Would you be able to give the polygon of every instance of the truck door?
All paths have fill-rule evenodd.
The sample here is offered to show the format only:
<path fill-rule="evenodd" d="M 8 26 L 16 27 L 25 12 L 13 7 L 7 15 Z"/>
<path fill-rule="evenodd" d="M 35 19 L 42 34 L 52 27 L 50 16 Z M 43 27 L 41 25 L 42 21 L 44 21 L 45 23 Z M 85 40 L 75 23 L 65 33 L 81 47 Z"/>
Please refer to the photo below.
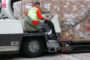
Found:
<path fill-rule="evenodd" d="M 21 24 L 21 22 L 17 20 L 0 20 L 0 52 L 13 51 L 18 51 L 19 49 L 19 45 L 22 38 L 23 32 Z"/>

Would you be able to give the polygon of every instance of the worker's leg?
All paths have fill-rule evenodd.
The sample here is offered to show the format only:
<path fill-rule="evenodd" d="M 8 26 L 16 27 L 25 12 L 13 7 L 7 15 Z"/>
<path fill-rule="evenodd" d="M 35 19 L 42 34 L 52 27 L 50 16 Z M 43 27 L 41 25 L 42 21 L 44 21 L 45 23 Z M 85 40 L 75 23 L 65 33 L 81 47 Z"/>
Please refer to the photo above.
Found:
<path fill-rule="evenodd" d="M 38 25 L 38 27 L 42 27 L 46 32 L 50 32 L 50 29 L 48 25 L 42 22 L 41 21 Z"/>
<path fill-rule="evenodd" d="M 43 28 L 49 37 L 49 38 L 53 39 L 51 38 L 54 38 L 54 34 L 47 24 L 46 24 L 42 22 L 41 21 L 38 25 L 38 26 Z"/>

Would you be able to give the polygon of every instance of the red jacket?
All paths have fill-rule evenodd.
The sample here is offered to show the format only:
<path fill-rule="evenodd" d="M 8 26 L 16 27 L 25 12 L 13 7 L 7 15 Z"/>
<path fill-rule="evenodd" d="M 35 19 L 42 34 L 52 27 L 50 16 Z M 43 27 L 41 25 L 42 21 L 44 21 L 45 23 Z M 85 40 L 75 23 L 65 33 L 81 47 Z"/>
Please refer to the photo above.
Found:
<path fill-rule="evenodd" d="M 33 7 L 36 8 L 37 8 L 37 15 L 40 20 L 43 20 L 43 17 L 39 8 L 35 6 Z M 39 24 L 39 21 L 32 21 L 34 25 L 35 26 Z M 27 17 L 28 15 L 29 10 L 26 15 Z"/>

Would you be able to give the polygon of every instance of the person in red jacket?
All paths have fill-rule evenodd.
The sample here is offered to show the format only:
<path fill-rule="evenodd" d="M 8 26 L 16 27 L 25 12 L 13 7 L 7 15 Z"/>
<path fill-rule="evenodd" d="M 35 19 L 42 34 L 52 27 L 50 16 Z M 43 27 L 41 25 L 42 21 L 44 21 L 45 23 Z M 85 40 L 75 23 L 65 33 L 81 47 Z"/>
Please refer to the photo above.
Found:
<path fill-rule="evenodd" d="M 26 16 L 30 16 L 32 19 L 32 21 L 34 25 L 35 26 L 39 24 L 39 19 L 42 20 L 48 20 L 48 18 L 45 18 L 43 17 L 39 8 L 40 8 L 40 2 L 36 2 L 33 7 L 29 10 L 28 11 L 26 15 Z M 33 20 L 33 16 L 31 15 L 35 15 L 35 18 Z M 35 10 L 35 12 L 32 11 Z"/>
<path fill-rule="evenodd" d="M 34 6 L 28 10 L 28 12 L 27 13 L 26 16 L 29 16 L 31 19 L 34 26 L 42 27 L 46 32 L 48 34 L 48 33 L 51 33 L 51 35 L 49 36 L 49 38 L 52 38 L 52 36 L 53 34 L 51 33 L 51 31 L 48 25 L 43 22 L 40 22 L 40 20 L 48 20 L 48 18 L 45 18 L 43 17 L 39 8 L 40 8 L 40 2 L 35 2 Z M 50 37 L 51 36 L 51 37 Z"/>

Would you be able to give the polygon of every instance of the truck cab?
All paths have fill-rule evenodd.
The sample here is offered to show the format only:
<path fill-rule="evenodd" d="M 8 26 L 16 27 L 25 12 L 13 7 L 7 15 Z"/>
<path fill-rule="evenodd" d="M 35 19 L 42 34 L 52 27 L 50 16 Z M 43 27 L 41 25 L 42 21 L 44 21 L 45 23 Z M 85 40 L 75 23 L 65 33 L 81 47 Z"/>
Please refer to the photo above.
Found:
<path fill-rule="evenodd" d="M 1 28 L 0 33 L 0 52 L 6 53 L 7 51 L 7 53 L 10 52 L 15 53 L 19 53 L 19 52 L 26 56 L 31 57 L 35 57 L 43 55 L 44 52 L 56 52 L 60 50 L 59 44 L 58 40 L 59 42 L 59 39 L 61 31 L 58 20 L 58 16 L 56 14 L 51 21 L 47 21 L 43 22 L 46 23 L 50 28 L 51 29 L 50 32 L 49 31 L 46 35 L 45 31 L 42 30 L 42 29 L 38 31 L 32 31 L 30 32 L 24 31 L 23 26 L 22 20 L 16 19 L 14 16 L 13 7 L 13 3 L 17 1 L 20 1 L 18 0 L 1 0 L 2 4 L 2 14 L 3 12 L 6 17 L 7 15 L 7 18 L 6 19 L 2 18 L 0 21 L 0 30 Z M 53 33 L 55 34 L 54 40 L 53 38 L 49 39 L 48 36 L 48 34 L 50 34 Z"/>
<path fill-rule="evenodd" d="M 3 53 L 1 52 L 6 53 L 6 52 L 9 53 L 7 52 L 17 53 L 21 52 L 26 56 L 31 57 L 35 57 L 40 56 L 45 52 L 56 52 L 60 50 L 59 41 L 60 34 L 61 32 L 60 27 L 58 21 L 58 17 L 56 14 L 56 17 L 55 15 L 51 21 L 45 21 L 46 24 L 51 28 L 50 32 L 46 34 L 45 31 L 41 30 L 37 31 L 32 32 L 34 31 L 28 32 L 24 32 L 21 20 L 13 20 L 9 19 L 3 20 L 4 19 L 0 20 L 0 29 L 1 27 L 0 34 L 0 52 Z M 55 34 L 55 38 L 53 39 L 54 38 L 49 39 L 47 35 L 47 34 L 51 34 L 53 32 Z"/>

